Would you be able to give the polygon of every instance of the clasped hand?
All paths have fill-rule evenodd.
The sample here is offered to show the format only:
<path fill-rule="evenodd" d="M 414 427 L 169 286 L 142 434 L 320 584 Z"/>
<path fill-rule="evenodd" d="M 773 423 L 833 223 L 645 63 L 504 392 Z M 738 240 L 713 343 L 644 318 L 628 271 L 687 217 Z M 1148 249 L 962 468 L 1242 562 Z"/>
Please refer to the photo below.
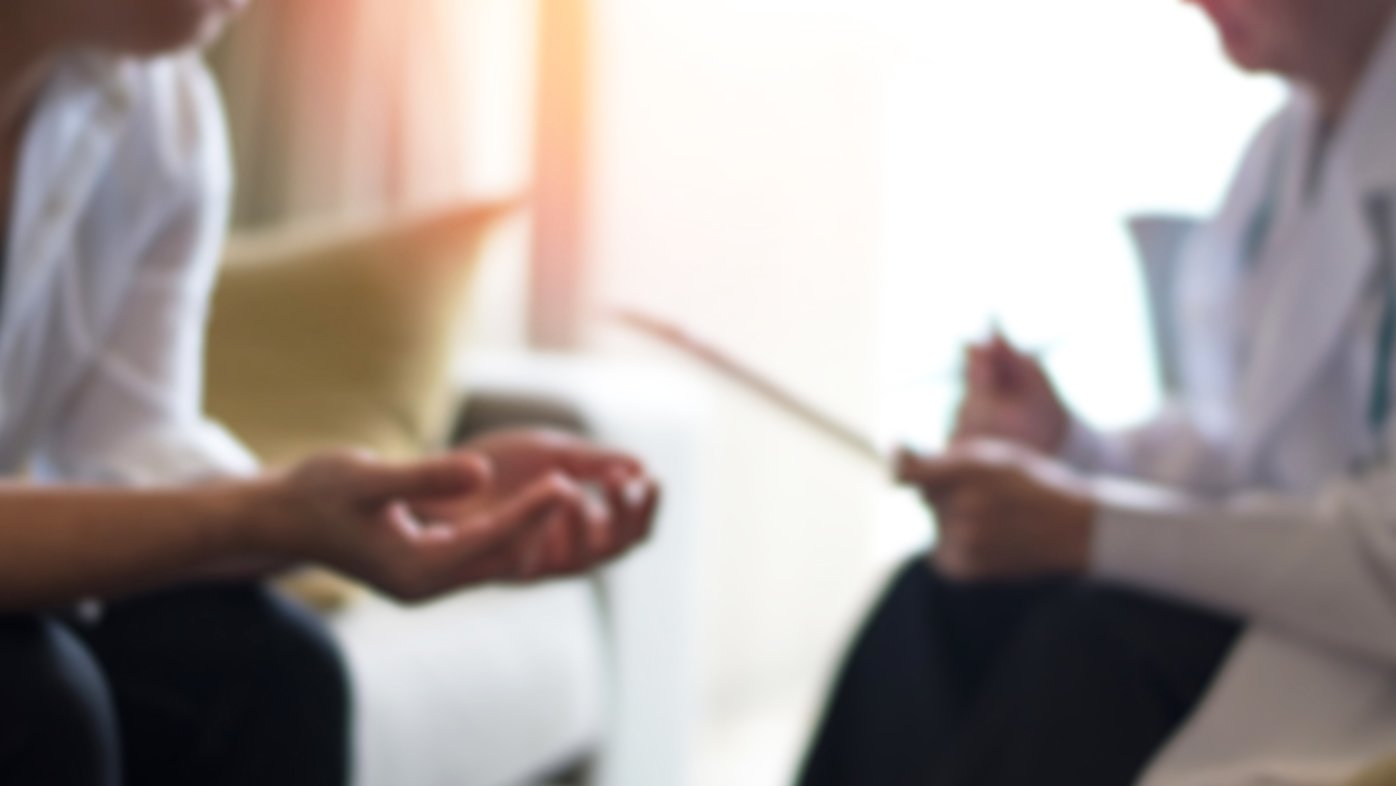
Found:
<path fill-rule="evenodd" d="M 960 408 L 950 449 L 934 458 L 905 453 L 898 459 L 898 480 L 917 488 L 926 503 L 936 511 L 940 535 L 931 559 L 938 571 L 950 579 L 964 581 L 999 581 L 1078 573 L 1087 568 L 1096 507 L 1082 479 L 1048 456 L 1058 451 L 1071 419 L 1038 359 L 1015 348 L 997 333 L 985 342 L 969 347 L 966 357 L 966 393 Z"/>
<path fill-rule="evenodd" d="M 915 487 L 937 515 L 940 536 L 931 558 L 938 571 L 949 579 L 968 582 L 1016 580 L 1083 572 L 1088 563 L 1095 506 L 1081 481 L 1059 464 L 1012 443 L 989 440 L 972 440 L 958 443 L 939 456 L 927 457 L 905 453 L 898 459 L 898 480 Z"/>
<path fill-rule="evenodd" d="M 533 581 L 582 572 L 616 556 L 648 536 L 658 501 L 658 487 L 637 460 L 565 435 L 539 431 L 514 431 L 486 437 L 445 456 L 397 466 L 352 452 L 329 453 L 302 464 L 278 481 L 278 515 L 268 516 L 272 550 L 286 556 L 320 562 L 369 583 L 399 599 L 416 602 L 461 587 L 488 582 Z"/>

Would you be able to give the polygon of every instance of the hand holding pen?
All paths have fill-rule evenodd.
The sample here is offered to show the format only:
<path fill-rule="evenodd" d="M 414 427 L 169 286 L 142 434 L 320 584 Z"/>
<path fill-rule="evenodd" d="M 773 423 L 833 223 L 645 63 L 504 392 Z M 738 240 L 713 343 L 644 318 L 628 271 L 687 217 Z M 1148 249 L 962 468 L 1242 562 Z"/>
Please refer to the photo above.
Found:
<path fill-rule="evenodd" d="M 988 438 L 1012 442 L 1048 455 L 1055 454 L 1064 442 L 1071 422 L 1070 414 L 1036 355 L 1016 347 L 995 327 L 989 338 L 966 347 L 965 392 L 957 416 L 952 443 Z"/>

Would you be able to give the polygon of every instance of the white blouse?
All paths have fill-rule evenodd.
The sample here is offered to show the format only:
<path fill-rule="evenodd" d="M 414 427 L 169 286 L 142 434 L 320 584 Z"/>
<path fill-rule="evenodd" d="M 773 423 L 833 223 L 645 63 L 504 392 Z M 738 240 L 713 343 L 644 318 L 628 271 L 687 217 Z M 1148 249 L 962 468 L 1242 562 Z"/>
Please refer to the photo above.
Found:
<path fill-rule="evenodd" d="M 68 56 L 46 86 L 22 139 L 0 311 L 0 470 L 13 475 L 28 470 L 38 482 L 85 482 L 136 485 L 183 483 L 256 471 L 256 461 L 236 440 L 202 413 L 203 352 L 208 303 L 225 234 L 231 186 L 228 145 L 216 88 L 195 54 L 142 62 L 87 53 Z"/>

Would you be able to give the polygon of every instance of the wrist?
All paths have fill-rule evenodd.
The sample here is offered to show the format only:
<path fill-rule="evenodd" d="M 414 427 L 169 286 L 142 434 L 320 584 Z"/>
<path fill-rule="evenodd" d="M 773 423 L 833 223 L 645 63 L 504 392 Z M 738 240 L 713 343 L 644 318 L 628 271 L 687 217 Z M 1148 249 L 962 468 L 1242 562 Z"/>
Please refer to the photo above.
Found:
<path fill-rule="evenodd" d="M 296 557 L 298 550 L 291 535 L 297 529 L 293 526 L 290 487 L 284 476 L 277 474 L 228 485 L 224 494 L 219 517 L 224 535 L 242 553 Z"/>
<path fill-rule="evenodd" d="M 1065 516 L 1068 523 L 1069 535 L 1066 540 L 1069 546 L 1064 560 L 1067 568 L 1074 573 L 1086 573 L 1091 563 L 1095 524 L 1097 517 L 1097 504 L 1088 494 L 1073 494 L 1067 501 Z"/>

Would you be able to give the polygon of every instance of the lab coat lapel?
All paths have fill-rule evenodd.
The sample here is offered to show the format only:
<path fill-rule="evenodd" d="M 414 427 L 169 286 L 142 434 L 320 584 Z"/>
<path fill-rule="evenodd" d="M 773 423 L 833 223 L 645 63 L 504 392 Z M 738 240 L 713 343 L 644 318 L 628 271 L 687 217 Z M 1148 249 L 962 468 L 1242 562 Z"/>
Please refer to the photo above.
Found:
<path fill-rule="evenodd" d="M 40 110 L 25 137 L 19 176 L 21 201 L 16 213 L 14 254 L 8 263 L 3 319 L 9 327 L 27 322 L 57 266 L 73 243 L 77 224 L 103 176 L 118 141 L 116 133 L 93 133 L 97 122 L 115 123 L 129 108 L 129 98 L 124 88 L 121 65 L 94 57 L 73 59 L 56 75 L 40 105 Z M 55 178 L 40 178 L 36 172 L 60 172 Z M 6 330 L 0 340 L 13 339 L 15 330 Z M 0 356 L 9 349 L 0 345 Z"/>
<path fill-rule="evenodd" d="M 1318 383 L 1318 375 L 1350 323 L 1360 296 L 1373 271 L 1375 250 L 1359 199 L 1322 200 L 1317 210 L 1288 232 L 1276 238 L 1278 249 L 1266 263 L 1280 265 L 1288 278 L 1276 285 L 1274 299 L 1253 331 L 1252 354 L 1241 392 L 1238 454 L 1244 464 L 1250 463 L 1308 386 Z"/>
<path fill-rule="evenodd" d="M 1296 224 L 1294 232 L 1276 238 L 1276 261 L 1290 278 L 1277 287 L 1276 302 L 1267 311 L 1263 323 L 1255 327 L 1256 342 L 1241 401 L 1244 422 L 1239 443 L 1241 458 L 1252 461 L 1309 385 L 1318 383 L 1322 367 L 1351 325 L 1361 297 L 1375 275 L 1379 251 L 1367 211 L 1374 197 L 1390 195 L 1396 187 L 1396 147 L 1390 143 L 1396 131 L 1396 28 L 1393 24 L 1356 93 L 1344 123 L 1336 131 L 1314 210 Z M 1292 155 L 1300 156 L 1302 168 L 1303 146 L 1297 146 Z"/>

